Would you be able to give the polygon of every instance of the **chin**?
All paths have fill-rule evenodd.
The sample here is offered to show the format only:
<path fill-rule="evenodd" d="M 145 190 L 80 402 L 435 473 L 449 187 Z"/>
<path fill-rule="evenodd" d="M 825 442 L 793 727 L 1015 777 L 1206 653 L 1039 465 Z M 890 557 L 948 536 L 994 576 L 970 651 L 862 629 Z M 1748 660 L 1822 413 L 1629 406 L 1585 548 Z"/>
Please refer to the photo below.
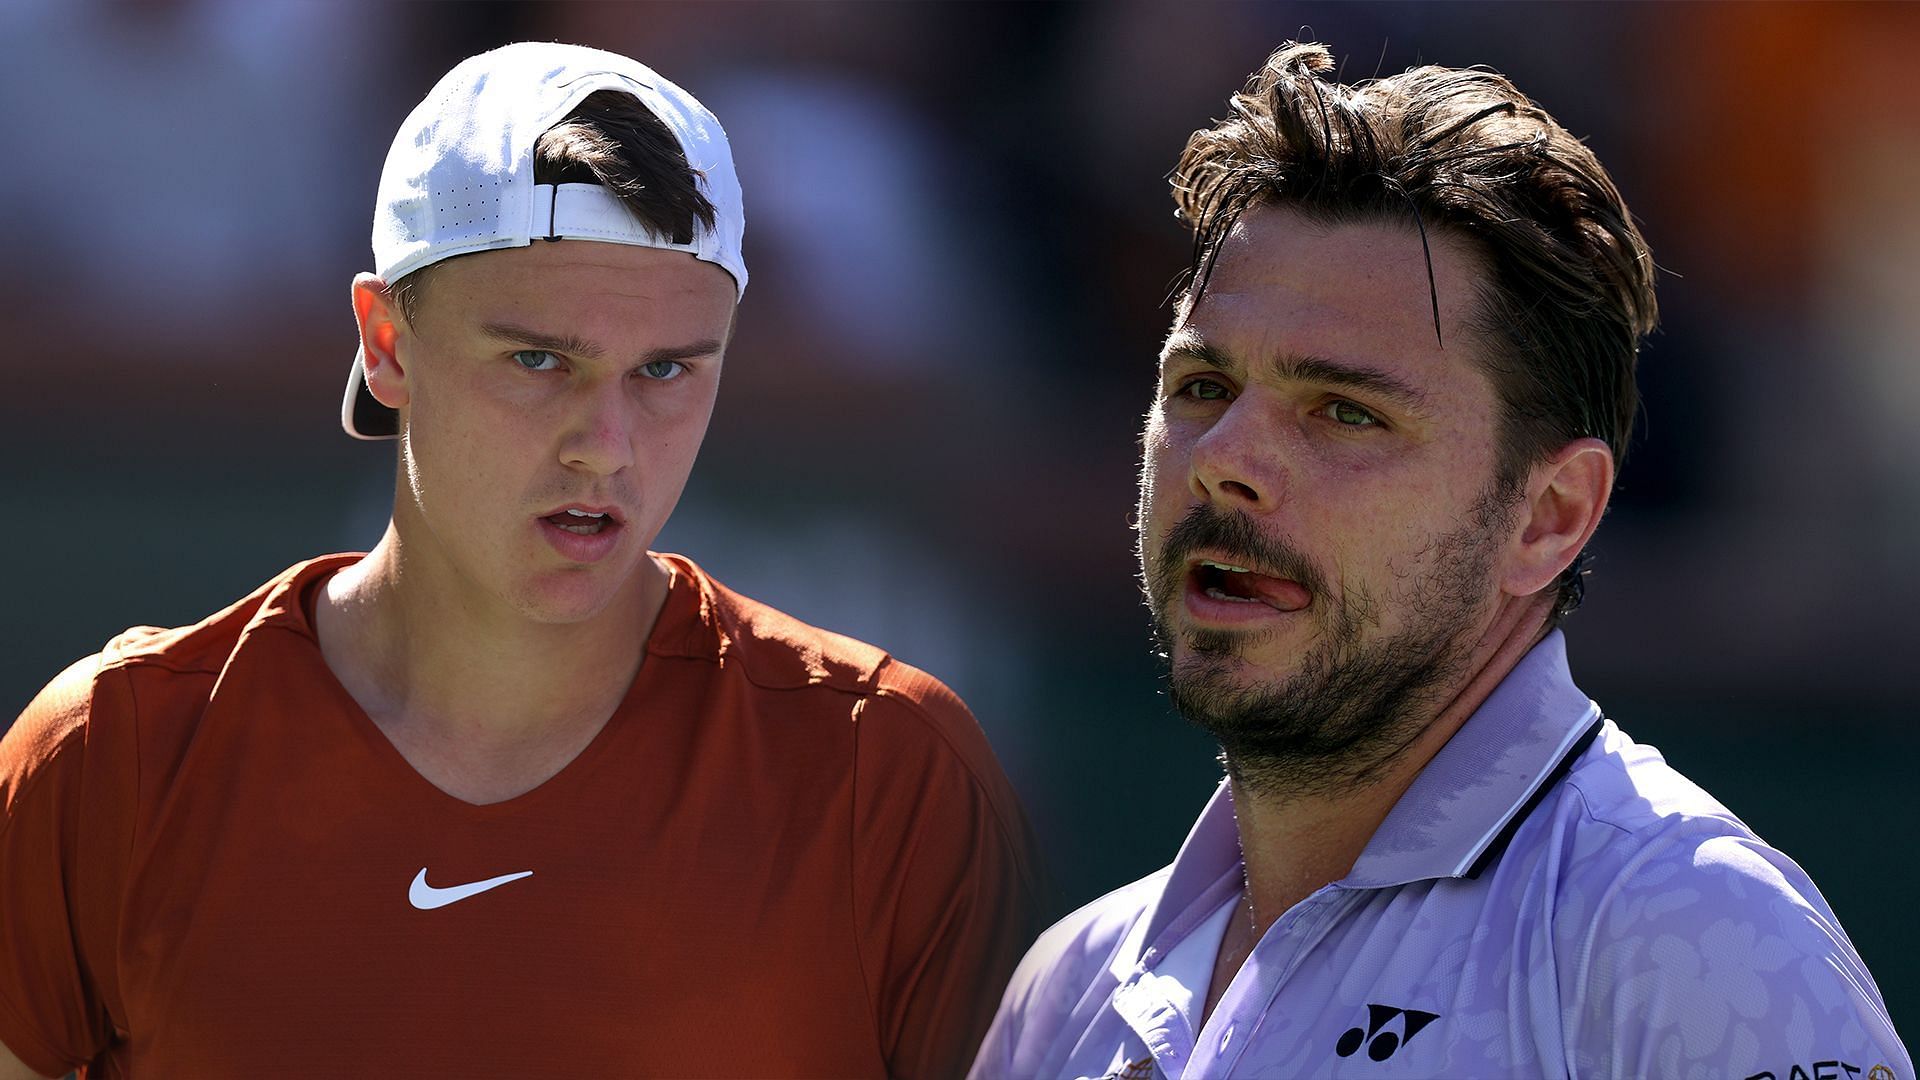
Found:
<path fill-rule="evenodd" d="M 1300 637 L 1295 626 L 1266 626 L 1247 628 L 1225 628 L 1176 623 L 1172 656 L 1175 661 L 1236 664 L 1271 669 L 1292 665 L 1311 642 Z"/>
<path fill-rule="evenodd" d="M 1176 681 L 1189 681 L 1252 687 L 1282 683 L 1292 676 L 1299 666 L 1299 650 L 1244 647 L 1223 649 L 1199 648 L 1183 642 L 1171 654 L 1170 675 Z"/>
<path fill-rule="evenodd" d="M 532 603 L 520 606 L 521 614 L 533 623 L 550 626 L 565 626 L 585 623 L 602 613 L 610 605 L 603 599 L 598 602 L 589 601 L 574 603 L 553 601 Z"/>
<path fill-rule="evenodd" d="M 615 604 L 626 591 L 630 575 L 615 581 L 603 573 L 584 571 L 564 571 L 544 575 L 533 581 L 527 582 L 513 604 L 514 608 L 531 621 L 551 625 L 568 625 L 588 621 L 600 615 Z"/>
<path fill-rule="evenodd" d="M 1316 623 L 1304 622 L 1236 629 L 1177 624 L 1168 654 L 1172 679 L 1243 689 L 1270 688 L 1287 684 L 1309 668 L 1322 666 L 1340 654 L 1329 634 Z"/>

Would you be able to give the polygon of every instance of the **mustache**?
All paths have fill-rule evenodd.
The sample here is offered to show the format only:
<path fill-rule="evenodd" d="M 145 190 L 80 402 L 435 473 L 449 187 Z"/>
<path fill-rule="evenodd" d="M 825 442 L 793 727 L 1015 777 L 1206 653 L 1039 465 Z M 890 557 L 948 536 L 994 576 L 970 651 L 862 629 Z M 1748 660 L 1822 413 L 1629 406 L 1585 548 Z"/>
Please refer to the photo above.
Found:
<path fill-rule="evenodd" d="M 1168 531 L 1155 566 L 1156 581 L 1171 590 L 1194 551 L 1206 550 L 1250 568 L 1295 581 L 1317 596 L 1325 593 L 1326 577 L 1306 555 L 1283 539 L 1266 535 L 1243 513 L 1222 511 L 1206 503 L 1195 506 Z"/>

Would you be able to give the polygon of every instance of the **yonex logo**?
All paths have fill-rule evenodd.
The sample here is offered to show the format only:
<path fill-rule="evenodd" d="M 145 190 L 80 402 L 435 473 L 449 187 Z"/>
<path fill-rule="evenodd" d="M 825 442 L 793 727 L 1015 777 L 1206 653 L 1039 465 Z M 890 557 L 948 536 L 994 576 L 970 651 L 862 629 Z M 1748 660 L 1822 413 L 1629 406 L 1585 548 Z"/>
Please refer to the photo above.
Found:
<path fill-rule="evenodd" d="M 1385 1061 L 1423 1029 L 1438 1018 L 1438 1014 L 1422 1011 L 1368 1003 L 1369 1021 L 1365 1031 L 1356 1026 L 1344 1032 L 1336 1045 L 1336 1053 L 1343 1058 L 1353 1056 L 1365 1042 L 1369 1058 L 1378 1062 Z M 1399 1033 L 1383 1029 L 1397 1017 L 1405 1017 Z"/>

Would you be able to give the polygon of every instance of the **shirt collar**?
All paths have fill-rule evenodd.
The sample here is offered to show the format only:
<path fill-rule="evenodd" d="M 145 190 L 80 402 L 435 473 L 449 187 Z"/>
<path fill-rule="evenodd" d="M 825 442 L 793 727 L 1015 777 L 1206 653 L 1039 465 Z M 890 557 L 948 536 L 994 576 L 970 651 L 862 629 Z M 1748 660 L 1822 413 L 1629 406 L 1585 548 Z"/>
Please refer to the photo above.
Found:
<path fill-rule="evenodd" d="M 1564 636 L 1556 629 L 1530 650 L 1417 776 L 1371 838 L 1341 886 L 1377 889 L 1424 879 L 1476 876 L 1486 855 L 1495 854 L 1537 800 L 1598 731 L 1599 707 L 1574 685 L 1567 665 Z M 1153 908 L 1141 922 L 1141 944 L 1177 940 L 1210 914 L 1226 891 L 1242 887 L 1241 858 L 1229 784 L 1223 779 L 1184 842 Z M 1115 968 L 1131 971 L 1136 961 L 1153 963 L 1135 947 L 1121 950 Z"/>
<path fill-rule="evenodd" d="M 1599 707 L 1574 685 L 1567 665 L 1564 636 L 1556 629 L 1534 647 L 1421 771 L 1378 828 L 1342 884 L 1362 888 L 1386 887 L 1424 879 L 1471 876 L 1482 856 L 1503 839 L 1597 731 Z"/>

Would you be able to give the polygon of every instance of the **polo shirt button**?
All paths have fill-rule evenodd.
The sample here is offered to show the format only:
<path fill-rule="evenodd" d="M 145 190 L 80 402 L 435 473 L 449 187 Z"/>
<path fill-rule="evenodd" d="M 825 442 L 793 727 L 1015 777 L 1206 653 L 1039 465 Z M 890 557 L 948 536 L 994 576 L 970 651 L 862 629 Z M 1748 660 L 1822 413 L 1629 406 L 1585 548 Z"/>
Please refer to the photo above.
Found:
<path fill-rule="evenodd" d="M 1227 1028 L 1223 1031 L 1219 1041 L 1218 1054 L 1224 1054 L 1227 1050 L 1236 1028 L 1233 1024 L 1229 1024 Z"/>

